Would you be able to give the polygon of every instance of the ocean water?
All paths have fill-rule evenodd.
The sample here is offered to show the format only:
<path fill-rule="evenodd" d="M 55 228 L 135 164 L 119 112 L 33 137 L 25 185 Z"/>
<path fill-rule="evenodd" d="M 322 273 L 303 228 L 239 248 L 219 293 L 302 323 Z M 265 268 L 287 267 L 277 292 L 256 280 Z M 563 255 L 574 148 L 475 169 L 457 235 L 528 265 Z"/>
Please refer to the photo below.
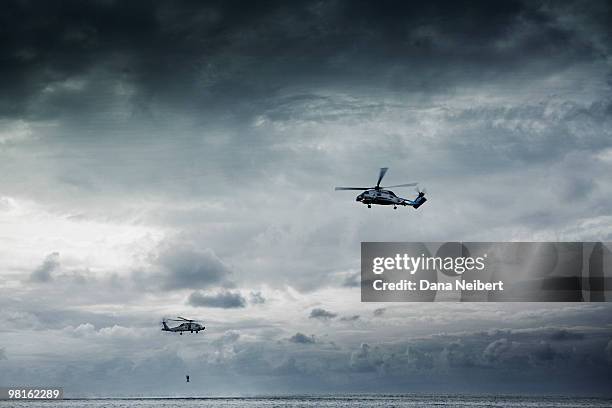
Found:
<path fill-rule="evenodd" d="M 612 407 L 612 398 L 536 397 L 496 396 L 424 395 L 374 395 L 370 396 L 346 396 L 324 397 L 305 396 L 285 397 L 215 398 L 203 398 L 115 399 L 69 399 L 58 401 L 0 401 L 0 407 L 16 407 L 41 408 L 58 407 L 74 408 L 79 407 L 100 408 L 104 407 L 115 408 L 137 407 L 142 408 L 173 408 L 177 407 L 228 408 L 244 407 L 249 408 L 263 407 L 272 408 L 293 408 L 302 407 L 306 408 L 323 407 L 337 408 L 348 407 L 366 408 L 375 407 L 496 407 L 514 407 L 518 408 L 537 407 Z"/>

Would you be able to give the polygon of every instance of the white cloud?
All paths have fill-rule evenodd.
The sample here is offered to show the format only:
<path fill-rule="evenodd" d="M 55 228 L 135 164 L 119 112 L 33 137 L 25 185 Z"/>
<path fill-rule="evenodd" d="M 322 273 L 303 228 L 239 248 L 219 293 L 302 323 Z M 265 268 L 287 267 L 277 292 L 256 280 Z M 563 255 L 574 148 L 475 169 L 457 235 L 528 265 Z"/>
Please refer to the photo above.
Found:
<path fill-rule="evenodd" d="M 17 143 L 30 139 L 33 135 L 33 131 L 31 125 L 27 122 L 23 120 L 0 120 L 0 146 L 5 145 Z"/>

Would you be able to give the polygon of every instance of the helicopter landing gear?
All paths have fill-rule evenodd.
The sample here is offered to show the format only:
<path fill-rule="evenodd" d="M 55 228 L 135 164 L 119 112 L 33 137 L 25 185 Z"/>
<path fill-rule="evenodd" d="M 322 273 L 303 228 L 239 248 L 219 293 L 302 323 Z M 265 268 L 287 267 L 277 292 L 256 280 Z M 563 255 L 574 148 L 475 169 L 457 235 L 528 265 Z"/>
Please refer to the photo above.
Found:
<path fill-rule="evenodd" d="M 397 206 L 392 207 L 394 208 L 395 211 L 397 208 Z"/>
<path fill-rule="evenodd" d="M 181 335 L 184 333 L 180 332 L 178 333 Z"/>
<path fill-rule="evenodd" d="M 371 208 L 371 205 L 369 204 L 366 206 L 369 208 Z"/>

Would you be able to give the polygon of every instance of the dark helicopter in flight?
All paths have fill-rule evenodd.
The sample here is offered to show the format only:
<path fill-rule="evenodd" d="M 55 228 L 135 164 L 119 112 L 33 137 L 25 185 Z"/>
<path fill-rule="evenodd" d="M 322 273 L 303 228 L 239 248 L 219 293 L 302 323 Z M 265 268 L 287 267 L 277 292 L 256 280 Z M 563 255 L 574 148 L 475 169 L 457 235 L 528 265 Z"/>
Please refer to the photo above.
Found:
<path fill-rule="evenodd" d="M 418 195 L 414 200 L 411 200 L 397 196 L 388 188 L 416 186 L 419 183 L 411 183 L 396 185 L 385 187 L 380 186 L 380 184 L 388 169 L 389 168 L 381 168 L 376 186 L 370 187 L 335 187 L 335 190 L 365 190 L 356 197 L 356 201 L 361 202 L 371 208 L 371 204 L 378 205 L 392 205 L 395 210 L 398 205 L 405 206 L 411 206 L 416 209 L 420 207 L 427 200 L 425 197 L 425 190 L 421 190 L 417 189 Z"/>
<path fill-rule="evenodd" d="M 205 330 L 205 327 L 197 322 L 197 320 L 188 319 L 181 317 L 177 317 L 177 319 L 163 319 L 161 323 L 162 323 L 162 331 L 177 332 L 182 336 L 183 332 L 198 333 L 202 330 Z M 175 327 L 169 327 L 167 324 L 168 321 L 180 322 L 182 323 Z"/>

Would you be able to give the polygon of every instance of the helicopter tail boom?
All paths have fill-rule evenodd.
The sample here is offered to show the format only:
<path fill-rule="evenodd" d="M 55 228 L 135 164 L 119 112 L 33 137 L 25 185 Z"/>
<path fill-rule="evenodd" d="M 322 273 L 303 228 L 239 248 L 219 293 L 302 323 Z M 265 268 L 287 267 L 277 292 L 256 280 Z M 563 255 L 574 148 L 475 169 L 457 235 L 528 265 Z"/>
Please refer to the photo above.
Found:
<path fill-rule="evenodd" d="M 409 205 L 416 209 L 417 209 L 427 201 L 427 200 L 424 195 L 424 192 L 419 192 L 418 196 L 413 200 L 405 199 L 404 198 L 405 205 Z"/>

